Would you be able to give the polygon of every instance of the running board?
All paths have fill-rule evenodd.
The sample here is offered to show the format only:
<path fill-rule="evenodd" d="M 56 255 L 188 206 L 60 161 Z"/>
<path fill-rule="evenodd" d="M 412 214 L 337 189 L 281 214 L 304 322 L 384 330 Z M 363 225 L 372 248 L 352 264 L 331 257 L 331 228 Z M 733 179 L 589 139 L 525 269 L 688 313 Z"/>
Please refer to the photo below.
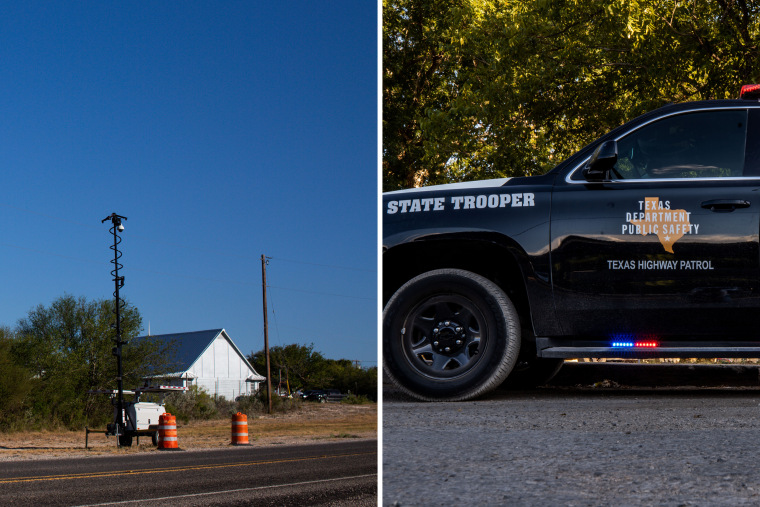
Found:
<path fill-rule="evenodd" d="M 655 347 L 612 347 L 599 342 L 575 343 L 564 345 L 557 344 L 555 340 L 544 338 L 536 338 L 537 357 L 548 358 L 632 358 L 636 359 L 649 358 L 760 358 L 760 342 L 725 342 L 718 346 L 714 346 L 716 342 L 708 342 L 703 345 L 698 342 L 664 342 Z"/>

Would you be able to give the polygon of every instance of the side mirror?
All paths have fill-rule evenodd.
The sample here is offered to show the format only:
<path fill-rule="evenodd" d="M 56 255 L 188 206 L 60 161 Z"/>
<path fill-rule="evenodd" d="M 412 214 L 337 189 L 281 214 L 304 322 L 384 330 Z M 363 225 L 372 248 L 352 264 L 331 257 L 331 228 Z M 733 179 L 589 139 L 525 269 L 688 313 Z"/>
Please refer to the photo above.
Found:
<path fill-rule="evenodd" d="M 615 140 L 611 140 L 603 142 L 596 148 L 589 161 L 583 169 L 583 176 L 590 181 L 597 181 L 610 180 L 609 175 L 610 171 L 617 161 L 618 153 L 617 144 Z"/>

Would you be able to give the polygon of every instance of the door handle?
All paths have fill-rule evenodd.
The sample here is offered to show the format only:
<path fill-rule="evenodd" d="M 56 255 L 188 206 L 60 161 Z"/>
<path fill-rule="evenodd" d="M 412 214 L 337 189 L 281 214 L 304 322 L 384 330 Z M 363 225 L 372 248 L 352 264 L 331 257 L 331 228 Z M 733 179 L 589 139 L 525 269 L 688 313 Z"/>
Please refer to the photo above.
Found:
<path fill-rule="evenodd" d="M 745 208 L 750 207 L 750 202 L 745 200 L 737 199 L 717 199 L 715 200 L 703 201 L 700 207 L 716 212 L 731 212 L 739 208 Z"/>

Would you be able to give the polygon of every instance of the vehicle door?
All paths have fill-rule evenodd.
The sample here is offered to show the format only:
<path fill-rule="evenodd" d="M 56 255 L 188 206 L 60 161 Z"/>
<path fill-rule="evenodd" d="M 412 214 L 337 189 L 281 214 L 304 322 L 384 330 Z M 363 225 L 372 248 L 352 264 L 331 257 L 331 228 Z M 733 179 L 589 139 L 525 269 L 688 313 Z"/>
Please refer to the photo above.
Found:
<path fill-rule="evenodd" d="M 674 112 L 639 124 L 617 136 L 617 160 L 606 181 L 590 182 L 583 177 L 584 161 L 559 178 L 553 193 L 551 229 L 553 290 L 558 316 L 565 334 L 610 339 L 707 339 L 718 336 L 736 339 L 756 339 L 760 292 L 758 288 L 760 252 L 758 246 L 760 199 L 760 179 L 757 174 L 757 157 L 746 155 L 748 144 L 754 153 L 756 142 L 747 143 L 747 136 L 760 129 L 758 110 L 744 107 L 718 108 Z"/>

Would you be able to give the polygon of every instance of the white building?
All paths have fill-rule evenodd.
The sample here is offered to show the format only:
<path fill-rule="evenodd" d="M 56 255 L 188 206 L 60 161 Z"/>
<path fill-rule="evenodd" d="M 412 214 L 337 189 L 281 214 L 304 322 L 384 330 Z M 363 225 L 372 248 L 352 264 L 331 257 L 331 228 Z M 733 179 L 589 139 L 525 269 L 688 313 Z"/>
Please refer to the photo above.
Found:
<path fill-rule="evenodd" d="M 155 335 L 140 338 L 169 342 L 169 350 L 175 352 L 170 364 L 171 372 L 150 376 L 151 383 L 159 382 L 164 385 L 169 385 L 189 387 L 195 385 L 203 389 L 212 396 L 223 396 L 229 400 L 234 400 L 237 396 L 253 394 L 258 391 L 260 383 L 267 379 L 257 373 L 223 328 L 211 330 L 175 334 Z"/>

